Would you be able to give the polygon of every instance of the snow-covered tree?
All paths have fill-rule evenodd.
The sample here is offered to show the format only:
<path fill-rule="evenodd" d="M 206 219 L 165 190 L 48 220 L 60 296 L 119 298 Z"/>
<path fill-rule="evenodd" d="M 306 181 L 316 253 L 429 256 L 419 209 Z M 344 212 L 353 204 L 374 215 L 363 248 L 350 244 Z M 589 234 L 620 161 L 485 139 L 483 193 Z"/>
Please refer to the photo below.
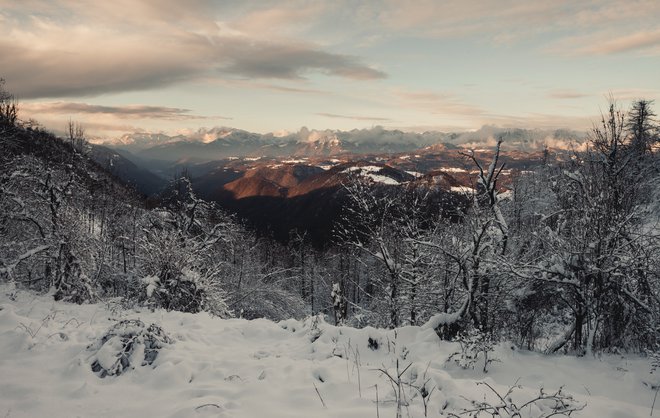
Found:
<path fill-rule="evenodd" d="M 548 188 L 555 198 L 555 205 L 539 217 L 539 228 L 535 235 L 537 251 L 528 253 L 526 264 L 518 263 L 510 266 L 509 272 L 527 283 L 538 283 L 537 289 L 557 301 L 557 307 L 567 309 L 572 320 L 558 339 L 548 347 L 548 351 L 556 351 L 572 340 L 572 348 L 580 353 L 599 349 L 640 348 L 656 342 L 659 307 L 657 295 L 659 282 L 652 263 L 660 257 L 660 237 L 657 223 L 651 222 L 647 197 L 651 191 L 649 180 L 658 178 L 649 164 L 637 164 L 647 150 L 635 145 L 635 133 L 626 128 L 626 115 L 612 104 L 600 123 L 592 129 L 587 152 L 575 154 L 549 182 Z"/>

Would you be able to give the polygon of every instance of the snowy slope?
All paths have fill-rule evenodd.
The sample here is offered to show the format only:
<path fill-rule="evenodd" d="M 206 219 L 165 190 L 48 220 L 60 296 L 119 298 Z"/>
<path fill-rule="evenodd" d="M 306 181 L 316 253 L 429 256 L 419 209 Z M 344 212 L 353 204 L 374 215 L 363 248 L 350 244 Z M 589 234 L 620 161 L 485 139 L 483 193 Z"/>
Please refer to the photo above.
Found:
<path fill-rule="evenodd" d="M 517 381 L 524 387 L 513 392 L 514 401 L 533 398 L 541 386 L 551 392 L 562 386 L 578 400 L 589 405 L 574 417 L 613 417 L 648 416 L 653 394 L 642 382 L 649 377 L 647 359 L 612 356 L 600 358 L 549 357 L 513 349 L 505 344 L 497 347 L 495 355 L 501 361 L 492 364 L 486 375 L 477 368 L 464 370 L 446 359 L 458 348 L 456 344 L 439 341 L 433 331 L 414 326 L 392 330 L 338 328 L 321 322 L 319 326 L 292 320 L 277 324 L 266 320 L 217 319 L 204 314 L 185 314 L 173 312 L 126 311 L 110 303 L 80 306 L 53 302 L 50 297 L 18 292 L 10 299 L 6 285 L 0 289 L 0 417 L 343 417 L 396 417 L 393 388 L 379 368 L 395 375 L 397 359 L 401 370 L 408 367 L 402 381 L 420 387 L 426 380 L 429 391 L 432 387 L 427 416 L 446 416 L 472 406 L 468 399 L 497 401 L 485 386 L 475 384 L 483 380 L 502 393 Z M 158 323 L 176 342 L 161 351 L 153 365 L 135 368 L 118 377 L 99 378 L 90 368 L 91 352 L 86 348 L 120 319 L 139 318 L 146 323 Z M 402 392 L 408 407 L 403 407 L 401 416 L 424 417 L 424 406 L 418 391 L 406 384 Z M 534 407 L 523 410 L 524 416 L 539 416 L 541 409 Z"/>

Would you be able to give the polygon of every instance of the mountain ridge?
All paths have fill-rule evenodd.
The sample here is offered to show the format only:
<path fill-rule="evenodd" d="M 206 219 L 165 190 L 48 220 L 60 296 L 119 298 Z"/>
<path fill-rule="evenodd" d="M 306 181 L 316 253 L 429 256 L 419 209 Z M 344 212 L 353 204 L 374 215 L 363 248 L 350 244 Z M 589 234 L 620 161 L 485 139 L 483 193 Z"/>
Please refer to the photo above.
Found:
<path fill-rule="evenodd" d="M 579 146 L 586 136 L 579 132 L 562 129 L 551 130 L 533 129 L 508 129 L 491 126 L 485 126 L 476 131 L 459 133 L 448 133 L 431 131 L 419 133 L 389 130 L 379 126 L 369 129 L 355 129 L 350 131 L 328 130 L 311 130 L 304 128 L 295 133 L 274 133 L 260 134 L 238 129 L 223 127 L 204 129 L 185 135 L 180 134 L 172 136 L 161 133 L 142 133 L 126 134 L 115 140 L 104 142 L 105 146 L 126 150 L 144 158 L 173 161 L 183 158 L 190 158 L 208 161 L 232 157 L 334 156 L 344 154 L 389 154 L 414 151 L 436 151 L 440 149 L 489 147 L 500 137 L 504 139 L 503 149 L 527 151 L 537 151 L 547 148 L 565 149 L 573 145 Z"/>

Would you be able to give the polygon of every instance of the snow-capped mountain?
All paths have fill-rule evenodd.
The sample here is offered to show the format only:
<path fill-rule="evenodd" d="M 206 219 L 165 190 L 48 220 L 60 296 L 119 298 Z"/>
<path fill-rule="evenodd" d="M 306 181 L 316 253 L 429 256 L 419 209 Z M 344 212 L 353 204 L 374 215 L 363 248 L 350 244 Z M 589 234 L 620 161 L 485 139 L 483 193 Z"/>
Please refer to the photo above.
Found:
<path fill-rule="evenodd" d="M 582 141 L 584 135 L 577 132 L 562 130 L 549 131 L 545 130 L 507 129 L 484 125 L 479 131 L 456 133 L 430 132 L 418 133 L 384 129 L 383 127 L 346 131 L 302 129 L 295 133 L 281 132 L 262 134 L 249 132 L 244 130 L 222 127 L 203 129 L 173 136 L 160 133 L 156 134 L 142 133 L 127 134 L 104 145 L 125 149 L 146 158 L 174 161 L 182 159 L 194 159 L 208 161 L 236 156 L 267 156 L 271 157 L 294 156 L 330 156 L 342 154 L 373 154 L 406 152 L 426 149 L 431 152 L 439 147 L 460 147 L 477 148 L 491 146 L 500 137 L 504 137 L 504 149 L 515 149 L 527 151 L 539 150 L 547 146 L 553 148 L 566 148 L 569 144 Z"/>

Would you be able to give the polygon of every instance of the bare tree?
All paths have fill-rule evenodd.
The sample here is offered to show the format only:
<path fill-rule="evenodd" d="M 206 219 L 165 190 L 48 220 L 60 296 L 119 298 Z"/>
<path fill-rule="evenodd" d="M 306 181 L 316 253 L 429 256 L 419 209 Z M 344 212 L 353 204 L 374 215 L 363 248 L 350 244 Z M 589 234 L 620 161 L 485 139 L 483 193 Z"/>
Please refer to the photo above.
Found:
<path fill-rule="evenodd" d="M 18 119 L 18 102 L 15 97 L 4 89 L 5 81 L 3 78 L 0 78 L 0 127 L 9 127 L 13 126 L 17 123 Z"/>
<path fill-rule="evenodd" d="M 73 149 L 80 153 L 87 154 L 87 141 L 85 135 L 85 129 L 80 123 L 69 120 L 67 124 L 67 138 L 71 145 Z"/>

